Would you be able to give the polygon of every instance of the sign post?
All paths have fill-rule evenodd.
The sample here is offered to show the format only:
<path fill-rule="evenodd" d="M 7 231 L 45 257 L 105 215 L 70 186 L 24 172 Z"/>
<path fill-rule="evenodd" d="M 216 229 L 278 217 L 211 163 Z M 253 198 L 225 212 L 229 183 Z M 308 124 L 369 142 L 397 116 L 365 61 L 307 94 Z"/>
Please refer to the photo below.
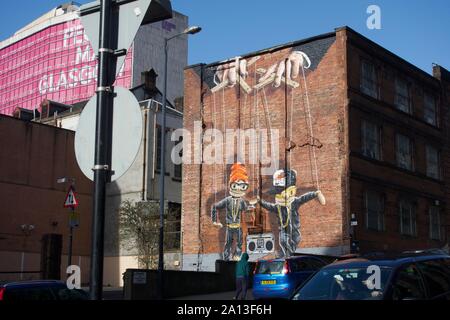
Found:
<path fill-rule="evenodd" d="M 69 239 L 68 262 L 68 266 L 72 265 L 72 259 L 73 237 L 73 230 L 75 226 L 76 228 L 79 224 L 78 220 L 76 218 L 75 208 L 78 206 L 78 202 L 76 198 L 75 189 L 73 183 L 72 183 L 67 194 L 65 199 L 64 206 L 66 208 L 70 208 L 71 212 L 69 218 L 69 226 L 70 230 L 69 235 Z"/>
<path fill-rule="evenodd" d="M 140 25 L 147 22 L 154 22 L 172 17 L 171 5 L 169 0 L 100 0 L 100 2 L 95 2 L 81 6 L 81 18 L 86 32 L 92 44 L 94 50 L 98 51 L 98 65 L 97 88 L 94 162 L 92 167 L 94 184 L 93 205 L 92 241 L 90 277 L 90 299 L 95 300 L 102 300 L 104 243 L 105 206 L 106 198 L 106 184 L 110 182 L 113 172 L 111 166 L 113 136 L 113 100 L 115 94 L 113 84 L 123 58 L 132 42 Z"/>

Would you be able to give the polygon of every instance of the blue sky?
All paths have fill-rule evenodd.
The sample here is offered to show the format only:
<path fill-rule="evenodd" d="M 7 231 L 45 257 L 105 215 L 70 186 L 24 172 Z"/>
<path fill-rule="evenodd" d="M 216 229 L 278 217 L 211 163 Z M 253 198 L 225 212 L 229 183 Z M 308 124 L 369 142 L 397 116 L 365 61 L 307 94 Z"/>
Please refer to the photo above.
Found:
<path fill-rule="evenodd" d="M 191 37 L 189 44 L 189 64 L 203 62 L 208 63 L 287 42 L 297 40 L 332 31 L 337 27 L 347 25 L 427 72 L 431 72 L 431 63 L 437 63 L 450 70 L 450 1 L 446 0 L 343 0 L 339 1 L 323 0 L 306 1 L 300 0 L 180 0 L 171 0 L 174 9 L 189 16 L 190 25 L 199 25 L 203 28 L 202 32 Z M 0 39 L 5 39 L 21 27 L 66 0 L 21 0 L 19 1 L 5 1 L 2 5 Z M 366 10 L 370 4 L 378 5 L 381 10 L 381 30 L 369 30 L 366 26 L 367 15 Z M 78 0 L 77 3 L 87 3 L 91 0 Z"/>

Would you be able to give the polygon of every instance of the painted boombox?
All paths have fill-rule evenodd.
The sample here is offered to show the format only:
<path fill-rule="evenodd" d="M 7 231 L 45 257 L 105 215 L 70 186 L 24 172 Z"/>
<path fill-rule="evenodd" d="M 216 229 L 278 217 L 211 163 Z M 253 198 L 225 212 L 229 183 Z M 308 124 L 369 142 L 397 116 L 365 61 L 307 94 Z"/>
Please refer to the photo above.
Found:
<path fill-rule="evenodd" d="M 247 253 L 249 254 L 266 253 L 270 253 L 274 252 L 274 246 L 275 242 L 274 235 L 271 233 L 263 233 L 265 234 L 260 234 L 248 235 L 246 241 L 247 239 Z"/>

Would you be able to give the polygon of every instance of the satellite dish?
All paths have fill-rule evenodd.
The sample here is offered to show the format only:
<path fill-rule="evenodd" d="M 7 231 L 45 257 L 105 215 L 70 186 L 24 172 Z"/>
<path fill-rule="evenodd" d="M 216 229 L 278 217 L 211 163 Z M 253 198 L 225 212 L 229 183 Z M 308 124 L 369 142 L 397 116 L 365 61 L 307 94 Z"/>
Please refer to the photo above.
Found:
<path fill-rule="evenodd" d="M 134 95 L 127 89 L 120 87 L 114 87 L 113 114 L 111 170 L 113 170 L 111 181 L 117 180 L 128 170 L 133 163 L 139 150 L 142 138 L 142 133 L 143 127 L 141 110 L 138 102 Z M 97 97 L 93 96 L 86 105 L 81 114 L 75 136 L 75 149 L 76 159 L 80 168 L 86 177 L 93 181 L 94 179 L 94 173 L 92 169 L 94 166 L 95 146 L 96 109 L 97 101 Z"/>

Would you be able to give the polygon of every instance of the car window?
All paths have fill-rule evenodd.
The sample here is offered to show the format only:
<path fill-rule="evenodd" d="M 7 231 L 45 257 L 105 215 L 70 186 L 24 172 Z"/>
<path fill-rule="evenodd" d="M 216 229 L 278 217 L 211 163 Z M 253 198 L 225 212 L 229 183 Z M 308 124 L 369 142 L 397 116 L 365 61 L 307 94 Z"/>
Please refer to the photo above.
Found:
<path fill-rule="evenodd" d="M 444 260 L 440 259 L 441 260 L 432 260 L 420 262 L 418 266 L 424 278 L 425 283 L 428 289 L 429 295 L 431 299 L 435 298 L 444 297 L 448 293 L 450 293 L 450 270 L 448 270 Z"/>
<path fill-rule="evenodd" d="M 289 265 L 291 272 L 299 272 L 301 271 L 301 267 L 299 261 L 299 259 L 292 259 L 290 260 L 289 261 Z"/>
<path fill-rule="evenodd" d="M 360 267 L 350 268 L 343 266 L 339 266 L 343 268 L 326 268 L 319 271 L 294 294 L 293 300 L 378 300 L 383 298 L 385 289 L 391 272 L 391 268 L 385 267 L 381 267 L 380 288 L 374 288 L 370 286 L 371 282 L 367 267 Z"/>
<path fill-rule="evenodd" d="M 425 299 L 425 292 L 420 275 L 418 271 L 414 265 L 408 265 L 400 268 L 398 272 L 395 281 L 393 285 L 393 292 L 392 296 L 393 300 L 404 300 Z"/>
<path fill-rule="evenodd" d="M 313 270 L 317 270 L 321 268 L 325 265 L 325 263 L 318 259 L 312 258 L 310 260 L 311 265 L 313 269 Z"/>
<path fill-rule="evenodd" d="M 87 295 L 84 291 L 75 289 L 71 290 L 65 287 L 61 287 L 63 288 L 54 288 L 53 291 L 60 301 L 61 300 L 87 300 Z"/>
<path fill-rule="evenodd" d="M 284 261 L 263 261 L 258 264 L 258 268 L 257 273 L 260 274 L 278 274 L 282 273 L 284 265 Z"/>
<path fill-rule="evenodd" d="M 302 257 L 304 258 L 299 258 L 290 260 L 290 267 L 292 272 L 298 272 L 315 270 L 314 265 L 313 267 L 312 259 Z"/>
<path fill-rule="evenodd" d="M 7 288 L 5 295 L 5 300 L 12 301 L 42 301 L 55 300 L 55 296 L 52 294 L 51 290 L 47 287 L 33 287 L 31 288 Z"/>

